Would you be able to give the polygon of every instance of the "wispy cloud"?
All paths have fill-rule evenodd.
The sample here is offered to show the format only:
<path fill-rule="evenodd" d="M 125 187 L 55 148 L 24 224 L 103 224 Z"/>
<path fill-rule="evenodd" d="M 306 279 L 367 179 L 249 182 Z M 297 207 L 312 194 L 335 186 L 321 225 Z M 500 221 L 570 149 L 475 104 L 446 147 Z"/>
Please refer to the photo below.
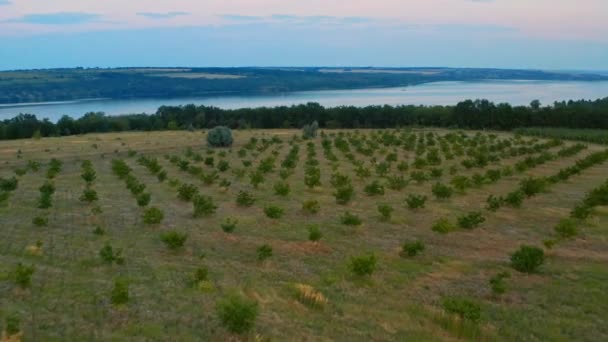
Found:
<path fill-rule="evenodd" d="M 285 14 L 274 14 L 267 16 L 248 16 L 232 14 L 225 14 L 220 17 L 230 21 L 243 23 L 262 22 L 273 22 L 299 24 L 318 24 L 322 23 L 329 24 L 354 24 L 371 22 L 374 19 L 365 17 L 350 17 L 328 16 L 305 16 Z"/>
<path fill-rule="evenodd" d="M 18 18 L 6 20 L 7 22 L 32 24 L 43 25 L 71 25 L 85 23 L 95 21 L 100 18 L 101 15 L 81 12 L 58 12 L 60 13 L 38 14 L 29 14 Z"/>
<path fill-rule="evenodd" d="M 0 6 L 5 5 L 10 5 L 12 2 L 8 0 L 0 0 Z"/>
<path fill-rule="evenodd" d="M 168 19 L 176 17 L 181 16 L 189 15 L 191 13 L 185 12 L 179 12 L 175 11 L 177 12 L 156 13 L 158 12 L 141 12 L 137 13 L 137 15 L 145 17 L 152 19 Z"/>

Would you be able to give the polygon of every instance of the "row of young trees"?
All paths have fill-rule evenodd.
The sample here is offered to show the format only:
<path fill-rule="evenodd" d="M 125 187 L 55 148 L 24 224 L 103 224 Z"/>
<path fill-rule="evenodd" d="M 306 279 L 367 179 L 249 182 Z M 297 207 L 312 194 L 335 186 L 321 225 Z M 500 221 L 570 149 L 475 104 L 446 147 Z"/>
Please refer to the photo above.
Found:
<path fill-rule="evenodd" d="M 88 113 L 77 119 L 65 116 L 56 123 L 46 119 L 42 120 L 31 114 L 21 114 L 11 119 L 0 121 L 0 140 L 50 136 L 81 134 L 95 132 L 136 131 L 151 131 L 173 129 L 211 128 L 220 125 L 232 128 L 300 128 L 314 121 L 320 128 L 383 128 L 415 125 L 428 126 L 507 130 L 522 127 L 554 127 L 577 128 L 608 128 L 608 98 L 591 101 L 582 100 L 578 101 L 557 102 L 550 106 L 541 107 L 538 101 L 534 101 L 528 106 L 512 106 L 506 103 L 496 104 L 486 100 L 466 100 L 454 106 L 375 106 L 359 107 L 349 106 L 326 108 L 316 103 L 312 103 L 290 106 L 251 108 L 228 110 L 214 107 L 189 105 L 181 106 L 162 106 L 153 115 L 135 114 L 116 116 L 107 116 L 103 113 Z"/>

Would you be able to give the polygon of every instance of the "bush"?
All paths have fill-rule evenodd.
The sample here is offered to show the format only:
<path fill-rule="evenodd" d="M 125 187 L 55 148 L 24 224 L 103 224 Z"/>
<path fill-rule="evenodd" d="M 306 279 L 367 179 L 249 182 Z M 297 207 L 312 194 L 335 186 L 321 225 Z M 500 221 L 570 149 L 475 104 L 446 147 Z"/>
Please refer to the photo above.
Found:
<path fill-rule="evenodd" d="M 243 191 L 239 191 L 236 201 L 239 206 L 249 207 L 250 206 L 254 204 L 255 200 L 253 196 L 249 192 Z"/>
<path fill-rule="evenodd" d="M 15 268 L 12 272 L 12 277 L 15 284 L 22 288 L 28 288 L 31 284 L 31 278 L 35 270 L 34 266 L 26 266 L 21 263 L 18 263 Z"/>
<path fill-rule="evenodd" d="M 464 229 L 470 229 L 474 228 L 478 226 L 482 223 L 485 222 L 485 218 L 483 217 L 481 212 L 471 212 L 464 215 L 458 217 L 458 226 Z"/>
<path fill-rule="evenodd" d="M 486 201 L 487 202 L 487 206 L 486 207 L 489 211 L 493 211 L 494 212 L 498 210 L 501 207 L 503 200 L 502 198 L 494 196 L 495 195 L 489 195 Z"/>
<path fill-rule="evenodd" d="M 138 206 L 143 207 L 147 206 L 150 203 L 151 199 L 151 195 L 148 193 L 143 192 L 138 195 L 137 196 L 136 198 Z"/>
<path fill-rule="evenodd" d="M 377 180 L 365 186 L 364 190 L 367 194 L 371 196 L 378 195 L 384 195 L 385 191 L 384 186 L 379 183 Z"/>
<path fill-rule="evenodd" d="M 493 294 L 498 295 L 502 294 L 506 292 L 506 285 L 504 281 L 504 279 L 511 277 L 509 272 L 500 272 L 489 280 L 489 283 L 492 290 Z"/>
<path fill-rule="evenodd" d="M 320 210 L 320 203 L 316 200 L 308 200 L 302 203 L 302 210 L 306 212 L 311 214 L 315 214 L 319 212 Z"/>
<path fill-rule="evenodd" d="M 116 279 L 113 287 L 111 291 L 110 298 L 112 304 L 117 305 L 126 304 L 129 300 L 129 286 L 128 282 L 124 279 Z"/>
<path fill-rule="evenodd" d="M 379 204 L 377 208 L 379 213 L 381 214 L 383 220 L 390 220 L 391 217 L 394 210 L 390 205 L 386 204 Z"/>
<path fill-rule="evenodd" d="M 340 218 L 341 223 L 345 225 L 352 226 L 357 226 L 362 224 L 362 221 L 358 216 L 347 211 Z"/>
<path fill-rule="evenodd" d="M 350 184 L 343 186 L 336 188 L 336 190 L 333 194 L 336 200 L 336 203 L 344 205 L 350 202 L 354 196 L 354 187 Z"/>
<path fill-rule="evenodd" d="M 280 196 L 286 196 L 289 194 L 290 190 L 290 185 L 286 182 L 279 182 L 274 185 L 274 189 L 275 193 L 276 194 Z"/>
<path fill-rule="evenodd" d="M 233 141 L 232 132 L 228 127 L 222 126 L 216 126 L 208 132 L 207 136 L 207 140 L 208 146 L 213 147 L 228 147 L 232 145 Z"/>
<path fill-rule="evenodd" d="M 425 247 L 424 243 L 420 241 L 414 241 L 412 242 L 407 242 L 402 245 L 402 251 L 400 252 L 400 256 L 404 257 L 409 256 L 407 257 L 412 257 L 423 251 L 424 251 Z"/>
<path fill-rule="evenodd" d="M 453 192 L 452 188 L 448 186 L 438 182 L 438 183 L 434 184 L 432 188 L 432 192 L 436 198 L 441 199 L 446 199 L 451 197 L 453 193 Z"/>
<path fill-rule="evenodd" d="M 475 322 L 479 321 L 481 317 L 481 307 L 476 303 L 466 298 L 447 298 L 442 301 L 442 305 L 445 311 L 449 313 L 458 315 L 463 319 L 469 320 Z"/>
<path fill-rule="evenodd" d="M 449 220 L 445 218 L 442 218 L 433 224 L 432 229 L 433 231 L 444 234 L 452 231 L 456 229 L 456 228 Z"/>
<path fill-rule="evenodd" d="M 195 185 L 191 184 L 182 184 L 178 189 L 178 197 L 182 200 L 186 201 L 190 201 L 197 195 L 199 191 L 197 187 Z"/>
<path fill-rule="evenodd" d="M 276 206 L 268 206 L 264 208 L 264 212 L 267 217 L 274 219 L 278 219 L 282 217 L 284 213 L 284 209 L 281 208 Z"/>
<path fill-rule="evenodd" d="M 560 238 L 569 238 L 573 237 L 577 235 L 577 225 L 575 220 L 571 219 L 562 219 L 554 228 L 555 232 L 557 233 Z"/>
<path fill-rule="evenodd" d="M 258 170 L 256 171 L 252 171 L 250 174 L 250 183 L 257 189 L 260 184 L 264 183 L 265 179 L 264 174 Z"/>
<path fill-rule="evenodd" d="M 529 177 L 530 178 L 523 179 L 520 183 L 520 189 L 527 197 L 531 197 L 535 195 L 544 191 L 547 185 L 547 181 L 543 178 L 539 178 Z"/>
<path fill-rule="evenodd" d="M 374 254 L 367 255 L 361 256 L 351 258 L 349 268 L 355 275 L 360 276 L 371 276 L 375 269 L 377 260 Z"/>
<path fill-rule="evenodd" d="M 471 182 L 469 178 L 465 176 L 456 176 L 452 178 L 451 182 L 450 182 L 452 186 L 458 190 L 458 191 L 463 192 L 468 188 L 471 187 Z"/>
<path fill-rule="evenodd" d="M 260 246 L 259 246 L 256 251 L 257 253 L 257 257 L 259 261 L 263 261 L 272 256 L 273 252 L 272 247 L 269 245 L 265 244 Z"/>
<path fill-rule="evenodd" d="M 315 187 L 316 186 L 320 186 L 321 184 L 321 178 L 320 169 L 316 167 L 307 167 L 305 171 L 305 177 L 304 181 L 306 186 L 311 189 Z"/>
<path fill-rule="evenodd" d="M 182 248 L 187 238 L 187 234 L 178 232 L 176 231 L 167 231 L 169 232 L 162 233 L 160 237 L 161 241 L 164 242 L 167 247 L 172 250 L 176 250 Z"/>
<path fill-rule="evenodd" d="M 6 191 L 7 192 L 11 192 L 16 190 L 18 186 L 18 182 L 17 178 L 13 177 L 9 179 L 5 179 L 0 177 L 0 190 Z"/>
<path fill-rule="evenodd" d="M 570 217 L 583 220 L 584 219 L 585 219 L 590 216 L 593 210 L 593 207 L 585 203 L 581 203 L 576 205 L 573 209 L 570 214 Z"/>
<path fill-rule="evenodd" d="M 511 255 L 511 263 L 512 267 L 518 271 L 526 273 L 533 273 L 541 266 L 544 261 L 544 254 L 543 250 L 537 247 L 531 246 L 522 245 L 519 250 Z"/>
<path fill-rule="evenodd" d="M 411 209 L 424 208 L 427 198 L 427 196 L 421 195 L 411 194 L 406 198 L 406 202 L 409 208 Z"/>
<path fill-rule="evenodd" d="M 222 299 L 218 302 L 216 310 L 221 323 L 225 327 L 232 333 L 242 334 L 251 330 L 254 326 L 258 313 L 258 307 L 257 302 L 248 299 L 238 295 L 233 294 Z"/>
<path fill-rule="evenodd" d="M 220 224 L 222 231 L 223 231 L 227 233 L 231 233 L 235 230 L 238 223 L 238 221 L 237 219 L 227 218 Z"/>
<path fill-rule="evenodd" d="M 38 216 L 33 218 L 32 223 L 36 226 L 40 227 L 47 226 L 48 224 L 48 218 L 43 216 Z"/>
<path fill-rule="evenodd" d="M 91 203 L 96 201 L 98 200 L 98 196 L 96 191 L 93 189 L 89 188 L 85 188 L 83 191 L 83 193 L 80 198 L 80 201 Z"/>
<path fill-rule="evenodd" d="M 198 218 L 198 217 L 209 216 L 215 213 L 218 207 L 210 196 L 196 195 L 192 201 L 194 209 L 193 217 Z"/>
<path fill-rule="evenodd" d="M 322 233 L 317 225 L 310 225 L 308 228 L 309 235 L 308 237 L 310 241 L 315 242 L 319 241 L 321 239 L 322 235 Z"/>
<path fill-rule="evenodd" d="M 120 249 L 114 250 L 112 246 L 110 244 L 106 244 L 105 246 L 100 249 L 99 254 L 102 260 L 107 263 L 111 264 L 115 262 L 120 265 L 124 263 L 124 258 L 121 256 L 122 252 Z"/>
<path fill-rule="evenodd" d="M 47 209 L 51 207 L 52 205 L 52 199 L 51 194 L 45 193 L 41 193 L 41 195 L 38 202 L 38 208 L 41 209 Z"/>
<path fill-rule="evenodd" d="M 164 218 L 164 213 L 163 211 L 159 209 L 154 207 L 150 207 L 145 210 L 142 216 L 143 222 L 147 224 L 159 224 Z"/>
<path fill-rule="evenodd" d="M 524 197 L 524 193 L 521 191 L 517 190 L 510 193 L 504 198 L 505 203 L 506 203 L 510 206 L 517 208 L 521 207 L 521 205 L 523 202 Z"/>
<path fill-rule="evenodd" d="M 10 315 L 5 318 L 5 330 L 7 337 L 5 340 L 3 336 L 3 341 L 20 341 L 20 339 L 12 339 L 11 336 L 18 334 L 20 331 L 20 318 L 14 315 Z"/>

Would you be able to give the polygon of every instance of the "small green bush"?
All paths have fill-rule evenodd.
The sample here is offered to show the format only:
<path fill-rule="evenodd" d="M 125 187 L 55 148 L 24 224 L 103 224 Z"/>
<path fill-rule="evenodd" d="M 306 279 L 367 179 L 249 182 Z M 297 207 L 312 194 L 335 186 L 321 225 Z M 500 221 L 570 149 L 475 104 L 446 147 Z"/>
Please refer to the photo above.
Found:
<path fill-rule="evenodd" d="M 493 294 L 498 295 L 502 294 L 506 292 L 506 288 L 505 279 L 510 277 L 510 273 L 505 271 L 506 272 L 501 272 L 497 274 L 489 280 L 489 283 Z"/>
<path fill-rule="evenodd" d="M 407 242 L 402 245 L 402 249 L 400 253 L 400 256 L 405 257 L 412 257 L 423 251 L 424 251 L 425 247 L 424 243 L 421 241 L 413 241 L 411 242 Z"/>
<path fill-rule="evenodd" d="M 346 184 L 348 185 L 341 186 L 337 188 L 333 194 L 336 200 L 336 203 L 343 205 L 349 203 L 352 199 L 354 196 L 354 187 L 350 184 Z"/>
<path fill-rule="evenodd" d="M 106 263 L 111 264 L 115 262 L 120 265 L 124 263 L 124 259 L 122 256 L 122 250 L 118 249 L 115 250 L 110 244 L 107 243 L 100 249 L 99 254 L 102 260 Z"/>
<path fill-rule="evenodd" d="M 349 268 L 355 275 L 360 276 L 371 276 L 374 271 L 376 267 L 377 260 L 374 254 L 365 255 L 351 258 Z"/>
<path fill-rule="evenodd" d="M 285 182 L 279 182 L 274 185 L 274 189 L 275 193 L 276 194 L 280 196 L 286 196 L 288 195 L 290 191 L 290 187 L 289 183 Z"/>
<path fill-rule="evenodd" d="M 508 193 L 504 199 L 504 202 L 508 204 L 510 206 L 515 208 L 519 208 L 523 202 L 524 197 L 524 193 L 523 192 L 518 190 L 519 191 L 515 191 Z"/>
<path fill-rule="evenodd" d="M 15 284 L 22 288 L 28 288 L 31 284 L 31 278 L 35 270 L 34 266 L 27 266 L 19 262 L 16 266 L 12 273 L 12 277 Z"/>
<path fill-rule="evenodd" d="M 391 206 L 387 204 L 379 204 L 377 208 L 379 213 L 381 214 L 382 219 L 386 221 L 390 220 L 391 217 L 394 210 L 395 209 Z"/>
<path fill-rule="evenodd" d="M 191 184 L 182 184 L 178 189 L 178 196 L 181 200 L 186 201 L 191 201 L 199 192 L 198 188 L 195 185 Z"/>
<path fill-rule="evenodd" d="M 560 238 L 569 238 L 573 237 L 577 235 L 577 225 L 575 220 L 571 219 L 562 219 L 554 228 L 555 232 L 557 233 Z"/>
<path fill-rule="evenodd" d="M 433 231 L 444 234 L 452 231 L 456 229 L 456 227 L 446 218 L 441 218 L 433 224 L 432 229 Z"/>
<path fill-rule="evenodd" d="M 357 226 L 362 224 L 362 221 L 358 216 L 347 211 L 340 218 L 341 223 L 345 225 L 352 226 Z"/>
<path fill-rule="evenodd" d="M 151 197 L 150 193 L 142 192 L 136 196 L 136 199 L 138 206 L 143 207 L 147 206 L 150 202 L 151 201 Z"/>
<path fill-rule="evenodd" d="M 385 191 L 384 186 L 379 183 L 377 180 L 365 186 L 364 190 L 369 196 L 380 195 L 384 195 Z"/>
<path fill-rule="evenodd" d="M 519 250 L 511 255 L 511 263 L 512 267 L 518 271 L 526 273 L 533 273 L 541 266 L 544 261 L 544 254 L 543 250 L 537 247 L 532 246 L 522 245 Z"/>
<path fill-rule="evenodd" d="M 259 246 L 256 251 L 257 253 L 257 257 L 259 261 L 263 261 L 267 259 L 273 255 L 273 251 L 271 246 L 267 244 L 266 244 Z"/>
<path fill-rule="evenodd" d="M 238 223 L 238 221 L 237 219 L 227 218 L 220 224 L 222 231 L 223 231 L 227 233 L 231 233 L 235 230 Z"/>
<path fill-rule="evenodd" d="M 484 222 L 485 222 L 485 218 L 483 216 L 481 212 L 471 212 L 466 214 L 465 214 L 458 217 L 458 224 L 460 228 L 467 229 L 472 229 L 478 226 Z"/>
<path fill-rule="evenodd" d="M 35 226 L 39 227 L 43 227 L 48 225 L 48 218 L 43 216 L 38 216 L 33 218 L 32 222 Z"/>
<path fill-rule="evenodd" d="M 254 327 L 255 321 L 258 315 L 258 306 L 257 302 L 235 294 L 224 297 L 218 302 L 216 311 L 222 325 L 232 333 L 242 334 L 248 332 Z"/>
<path fill-rule="evenodd" d="M 97 201 L 98 199 L 98 195 L 96 191 L 94 189 L 90 188 L 85 188 L 80 198 L 80 201 L 91 203 Z"/>
<path fill-rule="evenodd" d="M 432 188 L 432 192 L 436 198 L 441 199 L 446 199 L 451 197 L 453 193 L 453 189 L 452 188 L 439 182 L 434 184 Z"/>
<path fill-rule="evenodd" d="M 187 238 L 187 234 L 172 230 L 172 231 L 165 232 L 160 235 L 161 240 L 168 248 L 172 250 L 176 250 L 182 248 Z"/>
<path fill-rule="evenodd" d="M 319 241 L 321 239 L 322 235 L 322 233 L 317 225 L 311 225 L 307 227 L 309 235 L 308 237 L 310 241 L 315 242 Z"/>
<path fill-rule="evenodd" d="M 207 142 L 210 147 L 228 147 L 232 145 L 233 141 L 232 132 L 228 127 L 222 126 L 217 126 L 208 131 L 207 137 Z"/>
<path fill-rule="evenodd" d="M 164 218 L 164 213 L 163 211 L 159 209 L 154 207 L 149 207 L 151 208 L 148 208 L 143 212 L 142 219 L 145 224 L 157 224 L 161 223 Z"/>
<path fill-rule="evenodd" d="M 281 218 L 284 214 L 284 209 L 277 206 L 268 206 L 264 208 L 264 212 L 266 216 L 273 219 L 277 219 Z"/>
<path fill-rule="evenodd" d="M 486 208 L 490 211 L 496 212 L 501 206 L 503 202 L 503 198 L 492 195 L 489 195 L 486 201 L 487 203 Z"/>
<path fill-rule="evenodd" d="M 547 185 L 547 180 L 542 178 L 527 177 L 529 178 L 523 179 L 520 183 L 520 189 L 527 197 L 531 197 L 537 194 L 542 192 L 546 189 Z"/>
<path fill-rule="evenodd" d="M 197 195 L 193 199 L 192 204 L 193 202 L 193 217 L 197 218 L 200 217 L 209 216 L 215 213 L 218 207 L 210 196 Z"/>
<path fill-rule="evenodd" d="M 320 203 L 316 200 L 308 200 L 302 203 L 302 210 L 307 213 L 314 214 L 318 213 L 320 210 Z"/>
<path fill-rule="evenodd" d="M 5 319 L 5 330 L 7 339 L 4 341 L 20 341 L 20 339 L 16 340 L 11 339 L 10 337 L 19 333 L 20 331 L 20 320 L 18 316 L 14 315 L 8 315 Z"/>
<path fill-rule="evenodd" d="M 129 300 L 129 282 L 125 279 L 120 278 L 115 280 L 114 285 L 111 291 L 110 296 L 111 303 L 115 305 L 119 305 L 126 304 Z"/>
<path fill-rule="evenodd" d="M 406 198 L 406 202 L 409 208 L 411 209 L 424 208 L 427 200 L 427 196 L 421 195 L 411 194 Z"/>
<path fill-rule="evenodd" d="M 449 313 L 458 315 L 463 319 L 469 320 L 474 322 L 478 322 L 481 317 L 481 307 L 476 303 L 469 299 L 465 298 L 457 298 L 446 298 L 442 301 L 442 305 L 445 311 Z"/>
<path fill-rule="evenodd" d="M 244 191 L 239 191 L 236 201 L 239 206 L 248 207 L 254 204 L 255 203 L 255 199 L 251 193 Z"/>

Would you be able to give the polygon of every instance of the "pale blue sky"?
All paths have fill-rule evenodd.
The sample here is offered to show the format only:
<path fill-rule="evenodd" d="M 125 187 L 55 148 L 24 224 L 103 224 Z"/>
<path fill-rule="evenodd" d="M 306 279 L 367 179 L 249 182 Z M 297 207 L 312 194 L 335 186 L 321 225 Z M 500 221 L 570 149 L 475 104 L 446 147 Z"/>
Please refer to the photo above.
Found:
<path fill-rule="evenodd" d="M 42 68 L 84 66 L 305 66 L 312 65 L 335 66 L 436 66 L 608 70 L 608 0 L 557 1 L 549 0 L 432 0 L 419 1 L 397 0 L 310 0 L 306 1 L 288 0 L 176 0 L 170 1 L 134 0 L 130 1 L 106 0 L 0 0 L 0 69 Z"/>

